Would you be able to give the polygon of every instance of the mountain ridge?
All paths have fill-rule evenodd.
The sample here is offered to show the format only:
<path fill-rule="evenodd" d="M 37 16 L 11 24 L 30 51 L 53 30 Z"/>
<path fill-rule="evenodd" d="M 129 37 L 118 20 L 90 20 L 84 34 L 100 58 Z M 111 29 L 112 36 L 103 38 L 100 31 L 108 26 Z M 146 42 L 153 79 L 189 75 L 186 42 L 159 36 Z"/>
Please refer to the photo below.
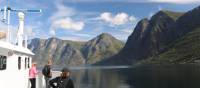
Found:
<path fill-rule="evenodd" d="M 105 58 L 115 54 L 122 48 L 123 44 L 120 40 L 118 40 L 111 35 L 107 33 L 103 33 L 98 36 L 86 42 L 81 42 L 68 40 L 64 40 L 54 37 L 53 37 L 46 39 L 42 39 L 36 38 L 31 40 L 31 42 L 28 46 L 36 55 L 32 58 L 36 58 L 36 63 L 37 61 L 40 65 L 44 65 L 46 61 L 48 58 L 52 58 L 54 63 L 54 65 L 59 66 L 66 66 L 64 65 L 70 66 L 74 66 L 87 65 L 95 63 Z M 85 55 L 85 52 L 89 52 L 91 54 L 89 55 Z M 95 52 L 91 51 L 94 50 L 95 50 Z M 107 48 L 110 47 L 112 48 Z M 107 53 L 109 54 L 104 54 Z"/>
<path fill-rule="evenodd" d="M 195 32 L 194 35 L 196 32 L 196 35 L 200 35 L 199 32 L 197 32 L 193 31 L 197 28 L 200 28 L 200 6 L 189 11 L 184 13 L 168 11 L 163 10 L 158 12 L 149 19 L 145 18 L 138 22 L 133 32 L 129 37 L 125 45 L 122 49 L 118 54 L 110 58 L 108 58 L 102 61 L 95 64 L 96 65 L 129 65 L 136 64 L 142 62 L 148 62 L 155 61 L 160 59 L 162 58 L 155 58 L 157 57 L 163 53 L 169 52 L 173 46 L 171 45 L 177 45 L 175 44 L 180 42 L 175 42 L 186 36 L 187 34 L 191 32 Z M 195 45 L 197 42 L 193 43 L 186 43 L 188 44 Z M 197 57 L 199 57 L 195 54 L 190 54 Z M 191 52 L 189 48 L 187 53 Z M 200 49 L 200 46 L 195 48 Z M 180 49 L 176 49 L 179 50 L 183 49 L 183 47 Z M 173 57 L 177 56 L 176 55 L 175 53 Z M 184 38 L 183 40 L 180 41 L 184 41 Z M 190 37 L 193 38 L 195 37 Z"/>

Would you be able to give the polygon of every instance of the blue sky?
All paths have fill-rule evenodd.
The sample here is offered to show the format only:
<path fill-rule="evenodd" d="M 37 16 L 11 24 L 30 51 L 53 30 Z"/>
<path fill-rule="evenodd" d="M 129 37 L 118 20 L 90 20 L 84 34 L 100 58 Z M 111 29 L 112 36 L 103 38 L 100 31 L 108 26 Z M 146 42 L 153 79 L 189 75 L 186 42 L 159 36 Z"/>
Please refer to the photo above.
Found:
<path fill-rule="evenodd" d="M 154 14 L 160 10 L 167 10 L 183 12 L 190 10 L 195 7 L 199 6 L 200 2 L 199 0 L 139 0 L 141 1 L 135 0 L 12 0 L 6 1 L 8 0 L 0 0 L 0 8 L 6 5 L 10 5 L 12 8 L 21 9 L 25 8 L 28 9 L 42 9 L 42 13 L 38 14 L 34 13 L 26 13 L 25 28 L 26 34 L 28 34 L 30 38 L 48 38 L 54 36 L 62 39 L 78 41 L 86 41 L 91 39 L 102 33 L 108 33 L 121 40 L 126 41 L 129 35 L 133 32 L 136 25 L 138 21 L 144 18 L 150 18 Z M 11 24 L 11 28 L 15 33 L 18 25 L 17 13 L 12 13 Z M 6 26 L 2 23 L 0 23 L 0 30 L 4 30 Z"/>

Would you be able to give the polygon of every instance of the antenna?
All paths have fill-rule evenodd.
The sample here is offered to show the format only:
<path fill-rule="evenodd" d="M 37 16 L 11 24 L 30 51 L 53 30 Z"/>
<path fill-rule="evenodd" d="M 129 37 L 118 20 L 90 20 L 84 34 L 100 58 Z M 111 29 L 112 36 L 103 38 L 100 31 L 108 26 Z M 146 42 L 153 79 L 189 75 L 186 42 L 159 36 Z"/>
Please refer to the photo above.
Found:
<path fill-rule="evenodd" d="M 10 42 L 10 25 L 9 27 L 10 23 L 10 11 L 11 9 L 10 8 L 5 6 L 3 10 L 2 8 L 0 11 L 3 12 L 3 17 L 2 22 L 6 24 L 7 24 L 7 32 L 6 41 L 9 42 Z M 6 20 L 7 20 L 7 21 L 6 22 Z"/>
<path fill-rule="evenodd" d="M 24 36 L 24 24 L 25 14 L 28 13 L 40 13 L 43 11 L 41 10 L 32 10 L 20 9 L 16 10 L 17 9 L 11 11 L 18 12 L 19 22 L 19 27 L 17 35 L 18 41 L 18 46 L 22 47 L 23 46 L 27 48 L 27 36 Z M 25 42 L 22 41 L 26 40 L 25 41 Z"/>
<path fill-rule="evenodd" d="M 5 6 L 4 8 L 3 17 L 3 21 L 7 20 L 6 19 L 6 15 L 7 11 Z"/>
<path fill-rule="evenodd" d="M 24 28 L 24 22 L 25 14 L 30 13 L 40 13 L 43 11 L 40 9 L 36 10 L 38 9 L 12 9 L 9 7 L 4 7 L 4 9 L 0 9 L 1 13 L 3 10 L 4 14 L 2 22 L 6 23 L 7 25 L 7 34 L 6 38 L 7 42 L 10 42 L 11 38 L 10 40 L 11 37 L 10 32 L 10 25 L 9 27 L 10 23 L 10 14 L 11 12 L 18 13 L 19 21 L 19 27 L 17 35 L 18 41 L 18 46 L 22 46 L 23 45 L 23 41 L 24 33 L 23 34 Z M 25 39 L 27 39 L 26 37 L 25 35 Z M 27 40 L 24 41 L 27 42 Z M 26 44 L 25 46 L 27 46 Z"/>

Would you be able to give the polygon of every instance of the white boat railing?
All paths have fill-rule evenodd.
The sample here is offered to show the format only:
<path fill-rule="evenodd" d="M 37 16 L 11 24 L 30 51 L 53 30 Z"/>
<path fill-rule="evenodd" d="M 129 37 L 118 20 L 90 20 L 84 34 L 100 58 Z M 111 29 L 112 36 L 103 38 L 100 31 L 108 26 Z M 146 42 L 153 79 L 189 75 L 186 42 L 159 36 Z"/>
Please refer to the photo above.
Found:
<path fill-rule="evenodd" d="M 45 85 L 45 81 L 44 77 L 41 72 L 39 72 L 36 78 L 36 88 L 46 88 Z M 60 75 L 60 72 L 58 71 L 53 71 L 52 74 L 52 78 L 56 77 Z M 31 84 L 29 80 L 28 88 L 31 88 Z"/>

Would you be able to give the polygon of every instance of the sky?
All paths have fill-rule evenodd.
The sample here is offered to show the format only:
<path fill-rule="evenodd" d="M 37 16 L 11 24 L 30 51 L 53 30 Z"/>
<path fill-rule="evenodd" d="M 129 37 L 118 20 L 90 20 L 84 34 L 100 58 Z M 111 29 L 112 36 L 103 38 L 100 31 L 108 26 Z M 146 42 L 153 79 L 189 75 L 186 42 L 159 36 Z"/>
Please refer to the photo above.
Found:
<path fill-rule="evenodd" d="M 61 39 L 67 40 L 80 41 L 87 41 L 97 36 L 102 33 L 108 33 L 112 35 L 118 39 L 124 41 L 126 41 L 128 37 L 134 30 L 134 28 L 141 19 L 146 18 L 150 19 L 152 15 L 153 15 L 160 10 L 168 10 L 181 12 L 185 12 L 190 10 L 200 5 L 200 0 L 0 0 L 0 8 L 3 8 L 5 6 L 9 6 L 13 9 L 42 9 L 42 13 L 26 13 L 25 18 L 25 33 L 31 38 L 41 38 L 45 39 L 51 37 L 57 37 Z M 14 36 L 17 31 L 18 25 L 18 20 L 17 13 L 12 12 L 11 15 L 11 24 L 10 24 L 13 35 Z M 0 31 L 5 31 L 7 25 L 1 22 L 0 23 Z M 2 20 L 2 13 L 1 11 L 0 16 Z M 13 37 L 13 41 L 16 39 Z"/>

